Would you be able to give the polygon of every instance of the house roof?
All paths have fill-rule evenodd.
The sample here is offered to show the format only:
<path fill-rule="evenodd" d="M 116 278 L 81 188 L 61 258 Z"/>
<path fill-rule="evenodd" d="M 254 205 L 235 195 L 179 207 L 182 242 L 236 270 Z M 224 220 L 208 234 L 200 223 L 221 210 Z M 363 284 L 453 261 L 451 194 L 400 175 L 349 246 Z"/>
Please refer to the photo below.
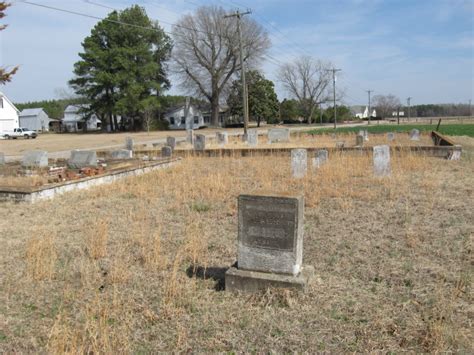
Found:
<path fill-rule="evenodd" d="M 4 98 L 18 113 L 20 112 L 12 102 L 0 91 L 0 98 Z"/>
<path fill-rule="evenodd" d="M 67 113 L 74 113 L 78 112 L 81 108 L 89 108 L 90 105 L 86 104 L 78 104 L 76 105 L 68 105 L 65 110 L 64 112 Z"/>
<path fill-rule="evenodd" d="M 30 109 L 25 109 L 20 112 L 20 117 L 32 116 L 36 116 L 40 114 L 43 110 L 44 112 L 43 108 L 28 108 Z"/>

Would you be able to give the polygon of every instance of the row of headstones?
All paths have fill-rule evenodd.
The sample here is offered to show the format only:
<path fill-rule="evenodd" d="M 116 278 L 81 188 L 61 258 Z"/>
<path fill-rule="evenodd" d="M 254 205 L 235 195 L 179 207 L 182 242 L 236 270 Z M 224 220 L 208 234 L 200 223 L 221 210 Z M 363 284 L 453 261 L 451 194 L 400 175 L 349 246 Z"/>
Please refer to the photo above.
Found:
<path fill-rule="evenodd" d="M 390 176 L 391 172 L 390 159 L 390 147 L 387 145 L 382 145 L 373 147 L 373 157 L 374 175 L 382 177 L 385 176 Z M 293 149 L 291 152 L 291 174 L 293 178 L 303 178 L 306 176 L 308 163 L 307 158 L 307 149 Z M 328 150 L 318 150 L 312 160 L 312 166 L 313 170 L 317 170 L 328 161 Z"/>

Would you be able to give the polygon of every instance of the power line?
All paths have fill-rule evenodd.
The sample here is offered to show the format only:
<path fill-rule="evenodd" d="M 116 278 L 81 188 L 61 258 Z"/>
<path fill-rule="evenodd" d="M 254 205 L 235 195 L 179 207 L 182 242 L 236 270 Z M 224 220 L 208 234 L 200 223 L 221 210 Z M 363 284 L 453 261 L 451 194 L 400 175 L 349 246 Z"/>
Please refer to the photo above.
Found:
<path fill-rule="evenodd" d="M 333 96 L 334 114 L 334 129 L 338 128 L 337 127 L 337 115 L 336 96 L 336 77 L 335 75 L 337 71 L 341 71 L 343 69 L 331 68 L 333 69 L 328 69 L 325 71 L 330 71 L 332 72 L 333 80 Z"/>

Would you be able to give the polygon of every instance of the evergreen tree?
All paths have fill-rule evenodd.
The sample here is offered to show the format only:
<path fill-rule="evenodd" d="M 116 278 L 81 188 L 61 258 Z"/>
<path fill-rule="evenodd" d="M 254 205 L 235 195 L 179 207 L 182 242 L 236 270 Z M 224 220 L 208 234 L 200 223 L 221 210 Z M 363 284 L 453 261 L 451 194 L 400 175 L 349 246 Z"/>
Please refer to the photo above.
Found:
<path fill-rule="evenodd" d="M 75 63 L 74 68 L 75 79 L 70 80 L 70 84 L 80 96 L 86 97 L 91 103 L 87 113 L 96 113 L 104 122 L 108 120 L 111 130 L 118 130 L 117 115 L 127 118 L 131 123 L 131 128 L 135 129 L 142 125 L 143 117 L 159 107 L 158 96 L 170 85 L 167 78 L 165 62 L 169 59 L 172 45 L 170 39 L 156 22 L 151 20 L 142 7 L 135 5 L 120 12 L 114 11 L 92 29 L 90 36 L 86 37 L 83 43 L 84 52 L 80 53 L 81 60 Z"/>

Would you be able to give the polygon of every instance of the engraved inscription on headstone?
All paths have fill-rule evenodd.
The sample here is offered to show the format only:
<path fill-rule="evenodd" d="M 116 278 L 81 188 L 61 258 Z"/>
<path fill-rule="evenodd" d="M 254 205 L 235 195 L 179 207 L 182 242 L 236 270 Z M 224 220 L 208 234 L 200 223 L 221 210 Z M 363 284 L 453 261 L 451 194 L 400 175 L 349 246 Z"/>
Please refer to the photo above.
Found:
<path fill-rule="evenodd" d="M 171 157 L 172 155 L 172 151 L 173 151 L 171 147 L 169 146 L 164 146 L 163 148 L 162 146 L 161 152 L 161 156 L 164 157 Z"/>
<path fill-rule="evenodd" d="M 304 178 L 307 172 L 307 150 L 305 149 L 292 149 L 291 152 L 291 171 L 292 177 L 297 178 Z"/>
<path fill-rule="evenodd" d="M 29 168 L 36 167 L 42 168 L 43 167 L 47 167 L 48 165 L 48 153 L 45 151 L 27 151 L 23 157 L 21 165 L 23 167 Z"/>
<path fill-rule="evenodd" d="M 89 151 L 73 150 L 69 159 L 67 163 L 68 167 L 75 169 L 78 169 L 86 167 L 97 167 L 97 156 L 96 151 Z"/>
<path fill-rule="evenodd" d="M 131 137 L 126 137 L 125 140 L 125 149 L 129 150 L 133 150 L 134 142 L 133 138 Z"/>
<path fill-rule="evenodd" d="M 196 134 L 194 137 L 194 143 L 193 141 L 194 146 L 194 150 L 201 151 L 205 150 L 206 140 L 206 136 L 201 134 Z"/>
<path fill-rule="evenodd" d="M 388 176 L 391 174 L 390 155 L 390 147 L 387 145 L 382 145 L 380 146 L 374 146 L 373 151 L 373 155 L 374 175 L 381 177 Z"/>
<path fill-rule="evenodd" d="M 239 197 L 238 256 L 238 269 L 298 275 L 302 262 L 303 222 L 303 212 L 304 204 L 302 196 L 243 195 Z"/>
<path fill-rule="evenodd" d="M 170 147 L 171 147 L 172 150 L 174 150 L 176 145 L 176 138 L 174 137 L 168 136 L 166 139 L 166 145 Z"/>
<path fill-rule="evenodd" d="M 257 146 L 258 144 L 258 131 L 255 129 L 249 129 L 247 135 L 247 141 L 248 145 L 253 146 Z"/>
<path fill-rule="evenodd" d="M 268 130 L 268 141 L 269 143 L 282 142 L 289 142 L 290 138 L 290 130 L 287 128 L 273 128 Z"/>

